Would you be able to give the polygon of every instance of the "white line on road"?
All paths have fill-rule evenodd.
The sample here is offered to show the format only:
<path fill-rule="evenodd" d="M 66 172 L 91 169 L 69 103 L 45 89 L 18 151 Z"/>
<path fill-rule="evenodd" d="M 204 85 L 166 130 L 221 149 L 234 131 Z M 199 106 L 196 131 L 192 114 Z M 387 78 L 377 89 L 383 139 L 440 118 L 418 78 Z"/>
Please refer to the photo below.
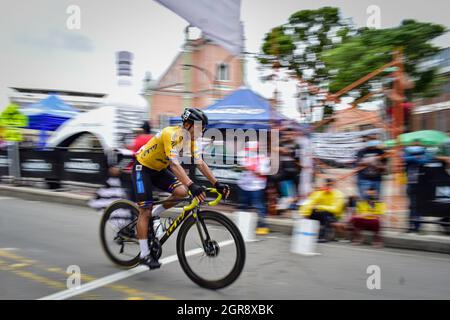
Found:
<path fill-rule="evenodd" d="M 37 300 L 64 300 L 107 285 L 146 271 L 148 272 L 149 268 L 145 266 L 138 266 L 132 269 L 119 272 L 96 280 L 90 282 L 77 288 L 68 289 L 39 299 Z M 165 265 L 177 261 L 178 259 L 177 255 L 173 255 L 160 260 L 160 264 Z M 186 256 L 192 256 L 203 252 L 203 248 L 196 248 L 198 249 L 193 249 L 186 252 Z M 221 247 L 226 246 L 235 242 L 233 240 L 229 240 L 218 243 Z"/>

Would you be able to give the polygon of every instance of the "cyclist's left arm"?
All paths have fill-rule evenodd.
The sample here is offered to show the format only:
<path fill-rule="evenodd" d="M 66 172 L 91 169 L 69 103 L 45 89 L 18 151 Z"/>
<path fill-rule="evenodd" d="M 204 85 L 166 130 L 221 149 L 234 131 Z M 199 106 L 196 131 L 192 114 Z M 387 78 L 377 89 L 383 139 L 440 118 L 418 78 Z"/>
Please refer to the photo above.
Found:
<path fill-rule="evenodd" d="M 224 195 L 226 199 L 229 195 L 230 191 L 230 187 L 227 185 L 219 182 L 215 177 L 208 165 L 203 161 L 199 152 L 199 141 L 197 141 L 193 144 L 192 148 L 192 152 L 196 166 L 200 171 L 217 190 Z"/>
<path fill-rule="evenodd" d="M 208 180 L 212 185 L 214 185 L 216 184 L 218 180 L 215 177 L 208 165 L 201 159 L 196 159 L 196 165 L 200 171 Z"/>

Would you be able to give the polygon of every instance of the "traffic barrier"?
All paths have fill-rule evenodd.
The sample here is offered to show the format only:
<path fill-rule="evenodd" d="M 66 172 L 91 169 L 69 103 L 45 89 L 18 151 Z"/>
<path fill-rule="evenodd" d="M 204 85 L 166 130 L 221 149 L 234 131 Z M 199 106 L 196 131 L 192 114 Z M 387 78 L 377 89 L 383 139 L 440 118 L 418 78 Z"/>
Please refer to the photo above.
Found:
<path fill-rule="evenodd" d="M 320 225 L 318 221 L 309 219 L 296 219 L 294 222 L 292 237 L 291 242 L 291 252 L 302 255 L 308 256 L 321 255 L 315 252 L 319 229 Z"/>
<path fill-rule="evenodd" d="M 256 241 L 255 233 L 256 229 L 257 221 L 257 216 L 254 212 L 238 211 L 235 214 L 237 222 L 237 225 L 244 239 L 244 241 L 249 242 Z"/>

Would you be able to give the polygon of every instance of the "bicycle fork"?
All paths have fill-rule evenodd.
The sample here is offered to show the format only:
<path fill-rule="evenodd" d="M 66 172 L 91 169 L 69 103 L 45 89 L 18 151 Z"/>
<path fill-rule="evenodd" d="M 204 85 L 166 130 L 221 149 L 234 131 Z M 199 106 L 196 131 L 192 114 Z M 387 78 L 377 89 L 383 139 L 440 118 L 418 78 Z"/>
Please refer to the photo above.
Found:
<path fill-rule="evenodd" d="M 196 220 L 196 225 L 199 235 L 204 251 L 207 256 L 217 256 L 219 252 L 219 247 L 216 241 L 211 240 L 210 236 L 205 224 L 204 220 L 199 218 L 199 208 L 197 208 L 195 214 L 194 212 L 194 217 Z"/>

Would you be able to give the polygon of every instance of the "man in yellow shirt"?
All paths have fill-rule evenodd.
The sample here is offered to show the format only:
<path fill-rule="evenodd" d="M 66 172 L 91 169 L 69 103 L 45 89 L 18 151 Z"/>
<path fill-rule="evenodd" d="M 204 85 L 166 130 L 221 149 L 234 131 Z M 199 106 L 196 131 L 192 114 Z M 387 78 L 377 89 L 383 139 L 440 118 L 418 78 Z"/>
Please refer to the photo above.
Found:
<path fill-rule="evenodd" d="M 352 240 L 357 244 L 362 244 L 362 238 L 359 233 L 363 230 L 372 231 L 374 232 L 373 245 L 376 247 L 382 247 L 382 241 L 380 236 L 381 222 L 381 218 L 385 211 L 385 204 L 378 200 L 377 190 L 375 188 L 371 188 L 366 191 L 366 196 L 367 200 L 361 200 L 356 203 L 356 214 L 350 218 L 350 224 L 353 230 L 352 235 Z"/>
<path fill-rule="evenodd" d="M 331 228 L 334 227 L 344 234 L 345 232 L 344 226 L 338 223 L 338 221 L 343 214 L 345 206 L 345 198 L 342 192 L 333 188 L 334 180 L 330 179 L 327 179 L 325 185 L 317 191 L 310 194 L 305 202 L 300 208 L 300 214 L 305 217 L 309 217 L 311 219 L 319 221 L 321 226 L 319 236 L 319 242 L 327 242 L 327 236 Z"/>
<path fill-rule="evenodd" d="M 225 198 L 229 195 L 230 189 L 228 185 L 218 182 L 207 165 L 201 158 L 197 144 L 197 140 L 205 130 L 208 123 L 208 117 L 198 108 L 186 108 L 182 115 L 182 126 L 171 126 L 164 129 L 138 150 L 135 163 L 132 170 L 133 187 L 137 203 L 139 207 L 139 215 L 137 225 L 137 234 L 141 251 L 140 256 L 140 263 L 147 266 L 151 269 L 159 268 L 160 264 L 150 253 L 148 245 L 148 227 L 151 216 L 158 218 L 162 212 L 174 205 L 170 199 L 187 197 L 188 191 L 200 201 L 205 201 L 205 193 L 203 187 L 194 183 L 186 173 L 180 162 L 180 151 L 185 156 L 191 153 L 198 168 L 201 172 Z M 153 207 L 153 192 L 154 186 L 173 195 L 164 204 Z M 163 236 L 162 228 L 156 228 L 156 237 Z"/>

